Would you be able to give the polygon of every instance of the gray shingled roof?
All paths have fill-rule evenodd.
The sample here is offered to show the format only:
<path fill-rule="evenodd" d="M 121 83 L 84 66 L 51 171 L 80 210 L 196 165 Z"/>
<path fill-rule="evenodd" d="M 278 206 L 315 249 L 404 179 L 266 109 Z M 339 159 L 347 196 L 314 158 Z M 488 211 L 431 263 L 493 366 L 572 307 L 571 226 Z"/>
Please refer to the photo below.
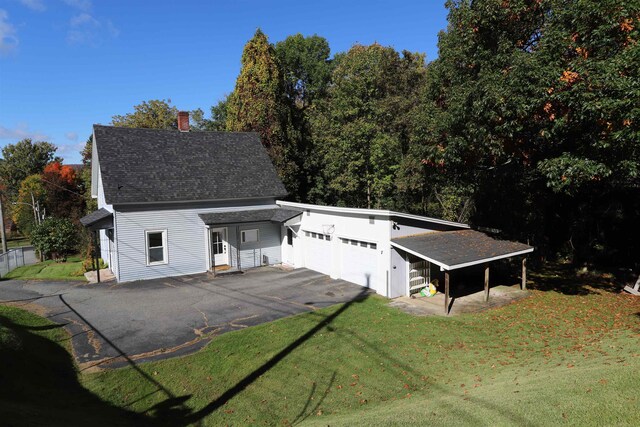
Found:
<path fill-rule="evenodd" d="M 198 214 L 204 223 L 210 225 L 219 224 L 246 223 L 268 221 L 282 223 L 304 212 L 300 210 L 275 208 L 264 209 L 236 211 L 217 212 Z"/>
<path fill-rule="evenodd" d="M 110 204 L 152 202 L 169 202 L 215 200 L 262 197 L 284 197 L 287 193 L 256 133 L 214 132 L 182 132 L 175 130 L 137 129 L 93 125 L 106 202 Z"/>
<path fill-rule="evenodd" d="M 80 219 L 81 224 L 85 227 L 91 227 L 95 225 L 102 225 L 101 229 L 102 228 L 109 228 L 113 226 L 113 214 L 104 208 L 101 208 L 85 216 Z"/>
<path fill-rule="evenodd" d="M 433 232 L 392 239 L 392 243 L 428 258 L 433 262 L 448 270 L 481 263 L 490 260 L 504 258 L 533 251 L 533 247 L 522 243 L 510 241 L 494 239 L 483 233 L 472 230 L 462 230 L 460 231 Z"/>

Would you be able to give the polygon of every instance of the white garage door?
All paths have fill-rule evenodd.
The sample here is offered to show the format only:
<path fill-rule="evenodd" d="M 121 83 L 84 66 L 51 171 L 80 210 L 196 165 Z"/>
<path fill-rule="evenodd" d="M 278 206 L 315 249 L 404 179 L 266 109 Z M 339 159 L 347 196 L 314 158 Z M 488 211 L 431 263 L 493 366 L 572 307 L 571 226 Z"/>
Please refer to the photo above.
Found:
<path fill-rule="evenodd" d="M 341 238 L 341 279 L 367 287 L 375 288 L 377 281 L 377 271 L 378 267 L 377 263 L 378 257 L 377 244 L 368 242 Z"/>
<path fill-rule="evenodd" d="M 331 251 L 332 247 L 330 239 L 330 236 L 319 233 L 305 231 L 304 253 L 305 265 L 306 268 L 329 275 L 331 274 L 331 262 L 332 258 Z"/>

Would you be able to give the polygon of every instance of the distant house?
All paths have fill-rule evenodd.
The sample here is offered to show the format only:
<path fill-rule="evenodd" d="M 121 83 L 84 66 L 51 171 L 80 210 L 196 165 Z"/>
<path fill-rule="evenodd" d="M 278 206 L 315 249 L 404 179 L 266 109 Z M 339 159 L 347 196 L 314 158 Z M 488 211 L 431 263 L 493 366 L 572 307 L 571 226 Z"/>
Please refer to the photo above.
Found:
<path fill-rule="evenodd" d="M 390 211 L 322 206 L 279 201 L 286 196 L 286 191 L 256 133 L 206 132 L 190 132 L 184 126 L 182 130 L 133 129 L 95 125 L 93 135 L 92 174 L 92 194 L 97 200 L 99 209 L 81 220 L 86 227 L 99 233 L 101 254 L 118 280 L 122 282 L 216 271 L 242 270 L 265 265 L 286 264 L 295 268 L 304 267 L 371 288 L 382 295 L 392 297 L 411 294 L 437 275 L 446 274 L 453 270 L 529 253 L 534 249 L 521 243 L 496 240 L 459 223 Z"/>

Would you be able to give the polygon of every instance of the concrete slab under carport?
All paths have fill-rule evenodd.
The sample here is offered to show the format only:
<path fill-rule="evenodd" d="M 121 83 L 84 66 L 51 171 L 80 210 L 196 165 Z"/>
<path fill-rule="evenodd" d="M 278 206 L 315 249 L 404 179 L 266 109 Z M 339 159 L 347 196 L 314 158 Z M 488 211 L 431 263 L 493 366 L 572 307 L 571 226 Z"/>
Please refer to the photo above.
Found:
<path fill-rule="evenodd" d="M 397 308 L 407 313 L 418 316 L 449 316 L 470 313 L 475 313 L 509 304 L 528 296 L 529 292 L 525 290 L 521 290 L 519 285 L 509 286 L 500 285 L 491 288 L 491 295 L 488 301 L 485 300 L 485 295 L 484 291 L 476 292 L 454 298 L 451 304 L 449 314 L 442 310 L 445 302 L 445 296 L 442 292 L 430 297 L 399 297 L 390 302 L 389 306 Z"/>
<path fill-rule="evenodd" d="M 289 271 L 275 267 L 265 267 L 249 270 L 244 274 L 213 277 L 205 274 L 122 283 L 89 284 L 72 282 L 24 281 L 13 280 L 3 282 L 0 288 L 0 300 L 40 314 L 57 323 L 64 324 L 70 335 L 74 355 L 81 368 L 112 368 L 191 353 L 201 348 L 217 335 L 364 297 L 373 292 L 368 289 L 306 269 Z"/>

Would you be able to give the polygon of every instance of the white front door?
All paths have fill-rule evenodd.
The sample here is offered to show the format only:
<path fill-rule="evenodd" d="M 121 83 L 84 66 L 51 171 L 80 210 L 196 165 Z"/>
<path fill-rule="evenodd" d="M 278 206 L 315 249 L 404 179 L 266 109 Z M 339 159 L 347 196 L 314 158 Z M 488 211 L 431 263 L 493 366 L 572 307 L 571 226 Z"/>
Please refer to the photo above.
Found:
<path fill-rule="evenodd" d="M 228 247 L 227 236 L 227 228 L 216 228 L 211 230 L 211 242 L 212 266 L 219 266 L 228 265 L 229 261 Z"/>

